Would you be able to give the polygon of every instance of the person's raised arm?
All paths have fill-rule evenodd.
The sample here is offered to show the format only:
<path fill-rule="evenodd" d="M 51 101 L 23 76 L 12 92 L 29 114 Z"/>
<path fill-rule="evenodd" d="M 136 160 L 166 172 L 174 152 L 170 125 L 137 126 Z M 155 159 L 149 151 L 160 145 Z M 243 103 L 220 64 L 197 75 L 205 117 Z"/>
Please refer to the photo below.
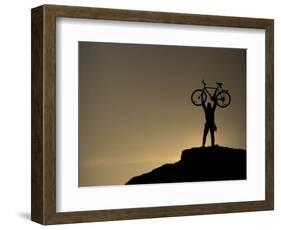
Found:
<path fill-rule="evenodd" d="M 201 99 L 201 103 L 204 110 L 206 111 L 207 108 L 204 101 L 203 100 L 203 94 L 202 92 Z"/>

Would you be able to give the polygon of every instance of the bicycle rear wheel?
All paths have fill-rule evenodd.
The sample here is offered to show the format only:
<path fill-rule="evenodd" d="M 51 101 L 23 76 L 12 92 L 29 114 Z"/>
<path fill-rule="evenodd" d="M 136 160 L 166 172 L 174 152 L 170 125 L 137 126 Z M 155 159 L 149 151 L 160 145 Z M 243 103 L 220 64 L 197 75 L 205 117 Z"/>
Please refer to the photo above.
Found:
<path fill-rule="evenodd" d="M 207 99 L 207 96 L 205 92 L 201 89 L 198 89 L 196 90 L 192 93 L 191 98 L 192 103 L 196 106 L 198 106 L 202 105 L 202 101 L 204 104 Z"/>
<path fill-rule="evenodd" d="M 221 92 L 217 94 L 216 98 L 217 104 L 219 107 L 223 108 L 227 107 L 230 103 L 231 102 L 231 98 L 230 94 L 226 91 L 221 91 Z"/>

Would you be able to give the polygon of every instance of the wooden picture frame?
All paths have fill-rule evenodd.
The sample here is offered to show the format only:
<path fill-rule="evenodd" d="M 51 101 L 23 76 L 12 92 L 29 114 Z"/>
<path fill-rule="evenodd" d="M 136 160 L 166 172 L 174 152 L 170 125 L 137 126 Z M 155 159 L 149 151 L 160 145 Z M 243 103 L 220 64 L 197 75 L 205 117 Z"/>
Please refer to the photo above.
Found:
<path fill-rule="evenodd" d="M 171 13 L 136 11 L 82 7 L 45 5 L 32 9 L 32 133 L 32 156 L 31 161 L 32 165 L 31 210 L 31 220 L 43 224 L 58 224 L 82 222 L 134 219 L 193 215 L 268 210 L 274 210 L 274 85 L 273 67 L 274 55 L 274 21 L 270 19 L 263 19 L 217 16 Z M 246 28 L 261 29 L 265 30 L 266 50 L 265 65 L 266 69 L 265 76 L 266 98 L 266 126 L 265 141 L 266 145 L 265 156 L 265 200 L 259 201 L 235 202 L 224 203 L 153 207 L 88 211 L 66 212 L 56 212 L 56 205 L 56 21 L 56 17 L 66 17 L 92 19 L 115 20 L 137 22 L 178 24 Z"/>

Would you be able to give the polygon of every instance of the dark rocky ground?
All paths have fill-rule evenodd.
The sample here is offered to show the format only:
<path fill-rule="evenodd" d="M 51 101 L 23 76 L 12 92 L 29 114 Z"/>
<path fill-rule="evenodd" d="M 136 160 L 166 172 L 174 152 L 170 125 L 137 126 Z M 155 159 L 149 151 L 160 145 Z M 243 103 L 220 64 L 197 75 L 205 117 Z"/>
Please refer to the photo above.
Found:
<path fill-rule="evenodd" d="M 147 173 L 132 178 L 125 184 L 141 184 L 162 183 L 185 182 L 206 181 L 237 180 L 246 179 L 246 150 L 217 146 L 213 147 L 203 147 L 187 149 L 182 152 L 181 158 L 179 161 L 172 164 L 165 164 Z"/>

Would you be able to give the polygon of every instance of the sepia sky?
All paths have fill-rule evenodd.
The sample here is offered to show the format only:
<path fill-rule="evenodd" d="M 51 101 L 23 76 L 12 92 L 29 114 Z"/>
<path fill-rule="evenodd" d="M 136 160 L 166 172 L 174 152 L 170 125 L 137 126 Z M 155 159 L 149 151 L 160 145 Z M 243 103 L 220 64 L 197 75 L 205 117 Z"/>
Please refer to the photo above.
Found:
<path fill-rule="evenodd" d="M 201 146 L 204 124 L 204 113 L 202 107 L 196 107 L 191 103 L 190 96 L 195 88 L 201 88 L 201 82 L 203 78 L 208 85 L 215 86 L 215 82 L 223 82 L 223 88 L 228 89 L 233 99 L 229 107 L 222 109 L 218 107 L 215 116 L 218 129 L 215 135 L 217 145 L 246 149 L 246 50 L 242 49 L 211 48 L 199 47 L 106 43 L 84 42 L 79 42 L 79 186 L 113 185 L 124 184 L 131 178 L 149 171 L 166 163 L 171 163 L 179 160 L 183 149 Z M 206 145 L 210 145 L 210 137 L 208 133 Z"/>

